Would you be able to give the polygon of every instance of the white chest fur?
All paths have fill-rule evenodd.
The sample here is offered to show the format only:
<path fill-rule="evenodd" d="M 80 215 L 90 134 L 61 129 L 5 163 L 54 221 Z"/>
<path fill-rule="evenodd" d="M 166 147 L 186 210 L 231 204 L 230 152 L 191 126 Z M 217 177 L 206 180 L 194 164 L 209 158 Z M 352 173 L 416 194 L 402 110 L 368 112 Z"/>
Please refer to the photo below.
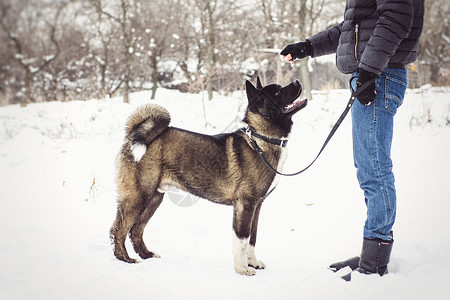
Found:
<path fill-rule="evenodd" d="M 288 151 L 287 147 L 282 147 L 281 150 L 280 158 L 277 166 L 273 166 L 275 167 L 277 171 L 282 172 L 282 169 L 285 161 L 287 157 Z M 273 181 L 272 182 L 270 187 L 267 192 L 271 192 L 277 185 L 280 178 L 280 175 L 276 174 Z"/>

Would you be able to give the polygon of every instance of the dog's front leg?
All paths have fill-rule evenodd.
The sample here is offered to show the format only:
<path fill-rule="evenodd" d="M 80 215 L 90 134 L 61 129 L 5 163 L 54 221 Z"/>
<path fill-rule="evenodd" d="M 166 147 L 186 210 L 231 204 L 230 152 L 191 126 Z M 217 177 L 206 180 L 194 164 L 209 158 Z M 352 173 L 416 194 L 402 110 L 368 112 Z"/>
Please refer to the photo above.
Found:
<path fill-rule="evenodd" d="M 234 266 L 237 273 L 243 275 L 247 275 L 251 276 L 256 274 L 256 270 L 252 267 L 248 265 L 248 260 L 247 253 L 249 245 L 250 234 L 254 215 L 255 211 L 255 205 L 253 201 L 247 200 L 236 200 L 233 204 L 234 211 L 233 220 L 233 227 L 234 231 L 233 238 L 233 244 Z"/>
<path fill-rule="evenodd" d="M 257 206 L 254 215 L 251 228 L 251 234 L 247 255 L 248 261 L 248 265 L 251 266 L 256 269 L 265 269 L 265 264 L 261 261 L 257 259 L 255 253 L 255 249 L 257 234 L 258 222 L 260 211 L 262 204 L 262 200 Z"/>

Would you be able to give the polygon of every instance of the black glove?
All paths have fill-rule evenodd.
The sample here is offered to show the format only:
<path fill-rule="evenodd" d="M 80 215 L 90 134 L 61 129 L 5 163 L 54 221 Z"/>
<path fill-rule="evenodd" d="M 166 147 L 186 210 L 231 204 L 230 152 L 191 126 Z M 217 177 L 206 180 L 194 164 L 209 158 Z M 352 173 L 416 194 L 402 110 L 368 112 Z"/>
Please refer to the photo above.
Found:
<path fill-rule="evenodd" d="M 280 53 L 280 55 L 282 55 L 286 56 L 291 53 L 292 59 L 292 60 L 306 58 L 304 57 L 311 56 L 313 53 L 313 49 L 311 43 L 308 41 L 304 41 L 306 42 L 301 42 L 287 45 Z"/>
<path fill-rule="evenodd" d="M 377 77 L 378 76 L 374 74 L 364 70 L 365 69 L 359 69 L 359 75 L 356 84 L 356 88 L 357 98 L 361 104 L 366 105 L 367 105 L 374 101 L 374 100 L 376 96 L 376 87 L 375 82 Z M 371 82 L 370 84 L 363 86 L 366 82 Z"/>

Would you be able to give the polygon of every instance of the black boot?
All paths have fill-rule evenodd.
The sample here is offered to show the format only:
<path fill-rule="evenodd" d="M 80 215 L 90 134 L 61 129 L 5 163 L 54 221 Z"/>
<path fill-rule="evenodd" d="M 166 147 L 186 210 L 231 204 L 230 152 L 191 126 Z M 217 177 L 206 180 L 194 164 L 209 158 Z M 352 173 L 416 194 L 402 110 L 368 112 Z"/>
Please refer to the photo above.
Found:
<path fill-rule="evenodd" d="M 389 241 L 385 241 L 380 239 L 370 239 L 364 238 L 359 266 L 356 270 L 360 272 L 360 273 L 369 274 L 377 273 L 381 276 L 385 275 L 388 271 L 387 266 L 390 260 L 390 256 L 393 244 L 393 240 Z"/>
<path fill-rule="evenodd" d="M 341 261 L 330 265 L 329 268 L 331 270 L 334 272 L 336 272 L 346 267 L 350 267 L 352 271 L 353 271 L 359 267 L 360 256 L 356 256 L 343 261 Z"/>
<path fill-rule="evenodd" d="M 393 244 L 393 240 L 389 241 L 385 241 L 380 239 L 372 239 L 364 238 L 362 247 L 361 256 L 357 256 L 340 262 L 335 263 L 329 266 L 329 269 L 336 272 L 345 267 L 350 267 L 352 271 L 357 271 L 364 274 L 373 274 L 377 273 L 382 276 L 388 273 L 387 266 L 390 260 L 390 256 Z M 346 281 L 351 281 L 351 272 L 341 277 Z"/>

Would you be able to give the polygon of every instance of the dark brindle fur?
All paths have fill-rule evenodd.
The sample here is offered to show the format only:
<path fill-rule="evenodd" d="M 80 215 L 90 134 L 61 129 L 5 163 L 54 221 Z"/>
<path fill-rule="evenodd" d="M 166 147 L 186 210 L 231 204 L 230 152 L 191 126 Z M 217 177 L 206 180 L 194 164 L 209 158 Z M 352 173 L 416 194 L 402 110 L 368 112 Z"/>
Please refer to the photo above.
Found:
<path fill-rule="evenodd" d="M 132 114 L 127 124 L 125 141 L 117 157 L 117 170 L 118 204 L 117 216 L 110 232 L 115 257 L 126 262 L 135 263 L 135 259 L 130 258 L 125 247 L 125 240 L 128 233 L 135 250 L 142 259 L 160 256 L 148 250 L 143 240 L 143 232 L 147 223 L 161 203 L 167 187 L 172 186 L 220 204 L 233 205 L 234 209 L 233 220 L 234 238 L 234 267 L 239 274 L 254 275 L 256 268 L 265 268 L 264 264 L 256 259 L 254 252 L 259 214 L 262 203 L 269 193 L 275 174 L 267 168 L 252 148 L 248 137 L 241 131 L 211 136 L 200 134 L 169 126 L 170 120 L 169 113 L 161 107 L 154 105 L 145 105 Z M 258 77 L 257 88 L 247 81 L 246 88 L 249 104 L 243 121 L 256 129 L 258 133 L 273 138 L 282 139 L 288 137 L 292 124 L 291 116 L 306 105 L 306 101 L 295 101 L 301 93 L 301 85 L 297 80 L 284 87 L 274 84 L 262 87 Z M 278 166 L 284 148 L 256 139 L 268 161 L 274 166 Z"/>

